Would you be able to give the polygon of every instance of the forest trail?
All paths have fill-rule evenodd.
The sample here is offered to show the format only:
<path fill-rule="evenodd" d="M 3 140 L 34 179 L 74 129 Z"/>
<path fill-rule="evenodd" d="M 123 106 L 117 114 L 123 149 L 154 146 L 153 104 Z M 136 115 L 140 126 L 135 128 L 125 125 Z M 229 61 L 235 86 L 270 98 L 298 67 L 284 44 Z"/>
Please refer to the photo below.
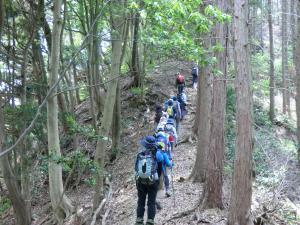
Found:
<path fill-rule="evenodd" d="M 171 217 L 194 208 L 198 201 L 202 192 L 203 184 L 193 183 L 187 179 L 191 172 L 194 165 L 196 152 L 196 142 L 192 143 L 187 142 L 179 145 L 174 152 L 174 186 L 176 207 L 174 207 L 173 201 L 173 196 L 166 198 L 163 190 L 159 191 L 157 198 L 163 209 L 157 212 L 155 220 L 157 225 L 170 225 L 208 224 L 221 225 L 226 223 L 227 210 L 219 210 L 215 209 L 192 213 L 170 221 Z M 113 194 L 111 199 L 108 204 L 111 211 L 106 224 L 113 225 L 133 225 L 136 218 L 137 194 L 134 177 L 134 163 L 138 147 L 139 140 L 146 135 L 152 135 L 154 127 L 152 116 L 154 110 L 149 110 L 150 104 L 142 117 L 136 116 L 134 118 L 136 124 L 140 124 L 137 131 L 135 125 L 131 124 L 132 128 L 125 132 L 124 137 L 126 145 L 114 164 L 110 169 L 112 173 L 112 180 Z M 272 208 L 278 199 L 289 199 L 298 205 L 299 199 L 294 195 L 300 192 L 299 187 L 300 183 L 296 161 L 291 159 L 291 154 L 278 154 L 277 148 L 266 150 L 268 155 L 267 161 L 273 173 L 277 174 L 284 168 L 284 172 L 280 177 L 279 185 L 275 187 L 264 188 L 260 188 L 259 180 L 253 187 L 253 204 L 252 202 L 253 217 L 260 216 L 264 206 Z M 160 93 L 158 99 L 164 99 L 175 94 L 176 90 L 174 86 L 174 75 L 178 70 L 182 70 L 187 80 L 188 84 L 186 90 L 188 98 L 188 108 L 189 112 L 185 119 L 182 121 L 179 133 L 179 140 L 185 136 L 190 134 L 194 119 L 196 102 L 196 97 L 197 91 L 192 89 L 190 86 L 189 64 L 185 63 L 173 63 L 167 63 L 156 69 L 150 77 L 151 82 L 149 82 L 153 89 Z M 228 208 L 230 192 L 230 180 L 228 174 L 224 174 L 224 200 L 225 208 Z M 281 127 L 275 127 L 276 132 L 273 134 L 278 138 L 293 139 L 292 135 L 288 133 L 286 129 Z M 272 142 L 272 138 L 268 137 L 268 142 Z M 287 210 L 289 206 L 282 205 Z M 139 123 L 142 119 L 143 123 Z"/>
<path fill-rule="evenodd" d="M 174 182 L 175 202 L 176 204 L 174 208 L 174 196 L 166 198 L 163 190 L 159 191 L 157 200 L 161 203 L 162 210 L 158 211 L 155 220 L 157 225 L 164 224 L 186 224 L 189 217 L 170 221 L 168 222 L 169 218 L 179 213 L 193 208 L 197 203 L 202 190 L 202 184 L 193 183 L 187 179 L 191 173 L 194 164 L 196 151 L 196 143 L 187 143 L 179 144 L 174 151 L 174 161 L 175 165 L 173 175 Z M 134 162 L 138 147 L 137 142 L 145 135 L 152 135 L 154 127 L 153 123 L 150 118 L 150 126 L 143 130 L 135 137 L 136 141 L 131 149 L 126 148 L 126 153 L 119 157 L 112 169 L 113 196 L 109 204 L 111 209 L 108 225 L 134 225 L 136 217 L 137 194 L 134 177 Z M 191 133 L 195 112 L 195 103 L 197 92 L 190 87 L 191 86 L 189 66 L 186 64 L 180 66 L 187 80 L 187 84 L 186 93 L 188 97 L 188 114 L 184 119 L 180 125 L 179 140 Z M 165 71 L 163 67 L 152 76 L 154 86 L 158 84 L 163 86 L 166 85 L 168 91 L 164 91 L 171 96 L 175 94 L 176 90 L 174 86 L 175 79 L 174 75 L 178 69 L 171 63 L 172 70 Z M 168 79 L 161 78 L 165 72 Z"/>

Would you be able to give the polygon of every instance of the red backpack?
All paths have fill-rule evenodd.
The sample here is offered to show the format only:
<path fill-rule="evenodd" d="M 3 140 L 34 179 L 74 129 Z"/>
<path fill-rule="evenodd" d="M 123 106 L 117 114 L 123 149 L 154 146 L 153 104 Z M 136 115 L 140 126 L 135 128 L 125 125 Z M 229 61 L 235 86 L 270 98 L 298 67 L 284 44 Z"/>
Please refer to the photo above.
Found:
<path fill-rule="evenodd" d="M 178 83 L 184 83 L 184 76 L 181 74 L 179 74 L 176 79 Z"/>

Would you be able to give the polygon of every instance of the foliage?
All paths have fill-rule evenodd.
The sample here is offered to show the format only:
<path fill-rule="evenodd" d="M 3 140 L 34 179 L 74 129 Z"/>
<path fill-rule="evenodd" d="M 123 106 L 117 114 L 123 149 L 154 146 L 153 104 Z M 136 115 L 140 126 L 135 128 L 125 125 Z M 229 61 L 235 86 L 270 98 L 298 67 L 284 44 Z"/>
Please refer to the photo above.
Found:
<path fill-rule="evenodd" d="M 12 206 L 11 201 L 9 200 L 10 199 L 4 196 L 1 196 L 0 199 L 0 216 L 8 209 Z"/>
<path fill-rule="evenodd" d="M 269 128 L 271 128 L 272 124 L 269 119 L 269 117 L 268 112 L 264 109 L 262 105 L 255 101 L 254 104 L 254 112 L 253 117 L 254 115 L 254 121 L 255 125 L 262 127 Z"/>
<path fill-rule="evenodd" d="M 67 113 L 64 115 L 64 119 L 68 128 L 68 134 L 71 138 L 74 135 L 82 135 L 88 139 L 90 141 L 94 140 L 96 141 L 100 139 L 98 138 L 101 138 L 108 139 L 104 137 L 99 137 L 99 136 L 92 125 L 88 124 L 84 125 L 80 124 L 77 123 L 75 118 L 73 114 Z"/>
<path fill-rule="evenodd" d="M 140 96 L 147 93 L 148 89 L 148 88 L 135 87 L 131 87 L 133 88 L 129 88 L 131 89 L 129 90 L 132 94 L 136 96 Z"/>
<path fill-rule="evenodd" d="M 236 131 L 235 127 L 236 123 L 235 119 L 236 105 L 236 98 L 234 89 L 232 85 L 228 85 L 226 95 L 226 112 L 225 133 L 225 138 L 226 136 L 225 143 L 226 147 L 225 156 L 226 160 L 225 167 L 227 171 L 232 171 L 235 149 L 235 145 Z"/>
<path fill-rule="evenodd" d="M 19 135 L 24 128 L 24 126 L 28 126 L 30 122 L 31 122 L 35 115 L 38 107 L 36 103 L 28 103 L 26 104 L 20 105 L 13 107 L 10 105 L 4 106 L 5 122 L 6 126 L 7 134 L 12 134 L 7 136 L 8 137 L 8 141 L 11 142 L 13 138 Z M 39 117 L 37 121 L 34 125 L 29 136 L 27 137 L 30 138 L 35 137 L 35 139 L 44 144 L 46 143 L 46 138 L 44 130 L 46 126 L 46 110 L 44 109 Z"/>
<path fill-rule="evenodd" d="M 252 55 L 251 58 L 251 66 L 253 77 L 253 82 L 252 86 L 254 91 L 256 95 L 263 96 L 268 96 L 269 92 L 269 55 L 265 52 L 259 52 L 257 53 Z"/>

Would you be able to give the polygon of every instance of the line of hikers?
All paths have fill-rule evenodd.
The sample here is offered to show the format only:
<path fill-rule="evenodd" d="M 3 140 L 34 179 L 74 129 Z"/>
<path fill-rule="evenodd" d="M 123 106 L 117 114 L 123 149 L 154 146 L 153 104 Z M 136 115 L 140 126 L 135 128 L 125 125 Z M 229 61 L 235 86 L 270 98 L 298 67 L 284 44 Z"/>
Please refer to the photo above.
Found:
<path fill-rule="evenodd" d="M 186 105 L 187 103 L 187 97 L 184 90 L 185 85 L 179 88 L 176 77 L 176 85 L 178 89 L 178 94 L 165 101 L 163 106 L 157 105 L 155 115 L 155 133 L 151 136 L 147 136 L 140 141 L 140 148 L 136 158 L 135 167 L 136 186 L 138 194 L 137 209 L 137 216 L 135 225 L 144 225 L 144 216 L 146 201 L 146 197 L 148 196 L 147 206 L 148 208 L 146 225 L 153 225 L 156 212 L 156 209 L 161 209 L 160 203 L 156 199 L 157 193 L 161 184 L 163 183 L 166 198 L 171 196 L 170 187 L 170 180 L 169 175 L 171 175 L 172 182 L 173 184 L 173 172 L 174 162 L 173 157 L 174 153 L 174 149 L 177 145 L 179 128 L 180 123 L 187 113 Z M 174 194 L 174 187 L 173 189 L 173 196 Z"/>

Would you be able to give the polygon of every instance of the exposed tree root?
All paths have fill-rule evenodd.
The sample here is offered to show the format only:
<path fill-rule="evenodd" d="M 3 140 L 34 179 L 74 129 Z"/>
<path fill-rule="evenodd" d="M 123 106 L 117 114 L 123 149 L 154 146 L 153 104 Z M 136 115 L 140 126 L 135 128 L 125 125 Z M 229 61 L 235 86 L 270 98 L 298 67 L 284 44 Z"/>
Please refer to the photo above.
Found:
<path fill-rule="evenodd" d="M 162 224 L 165 224 L 172 221 L 173 220 L 188 216 L 189 215 L 195 211 L 199 206 L 199 202 L 196 206 L 191 209 L 190 209 L 186 211 L 180 212 L 182 213 L 177 213 L 170 218 L 165 222 Z"/>
<path fill-rule="evenodd" d="M 196 135 L 192 134 L 191 134 L 184 136 L 184 137 L 176 143 L 178 144 L 176 145 L 179 145 L 183 143 L 189 143 L 193 144 L 196 139 Z"/>
<path fill-rule="evenodd" d="M 100 204 L 99 206 L 94 213 L 91 224 L 89 225 L 95 225 L 97 217 L 97 216 L 100 212 L 101 210 L 104 206 L 106 202 L 106 201 L 105 197 Z"/>

